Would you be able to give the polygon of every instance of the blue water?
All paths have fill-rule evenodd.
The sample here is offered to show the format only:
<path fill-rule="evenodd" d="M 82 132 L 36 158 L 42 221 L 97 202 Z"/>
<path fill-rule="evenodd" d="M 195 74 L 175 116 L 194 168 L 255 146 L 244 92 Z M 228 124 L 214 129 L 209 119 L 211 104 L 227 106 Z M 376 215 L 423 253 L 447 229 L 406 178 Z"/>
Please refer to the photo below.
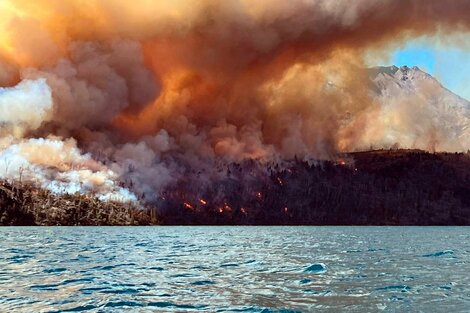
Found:
<path fill-rule="evenodd" d="M 204 227 L 140 227 L 44 228 L 26 227 L 22 228 L 0 228 L 0 312 L 264 312 L 470 312 L 470 227 Z"/>

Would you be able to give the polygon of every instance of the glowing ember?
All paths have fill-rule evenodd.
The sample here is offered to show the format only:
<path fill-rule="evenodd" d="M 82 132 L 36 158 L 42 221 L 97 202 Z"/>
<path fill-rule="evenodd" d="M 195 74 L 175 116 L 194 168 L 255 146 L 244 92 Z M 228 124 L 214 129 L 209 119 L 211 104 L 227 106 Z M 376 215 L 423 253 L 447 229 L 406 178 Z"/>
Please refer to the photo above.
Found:
<path fill-rule="evenodd" d="M 278 184 L 279 183 L 282 187 L 283 183 L 283 182 L 281 178 L 279 177 L 277 177 Z"/>
<path fill-rule="evenodd" d="M 288 213 L 288 208 L 286 206 L 284 209 L 284 213 L 288 214 L 286 213 Z"/>
<path fill-rule="evenodd" d="M 346 165 L 346 161 L 341 159 L 337 161 L 337 164 L 342 166 Z"/>
<path fill-rule="evenodd" d="M 240 211 L 244 214 L 246 215 L 247 213 L 246 209 L 242 207 L 241 209 L 240 207 Z"/>
<path fill-rule="evenodd" d="M 207 201 L 203 200 L 205 199 L 200 199 L 199 202 L 203 205 L 207 205 Z"/>
<path fill-rule="evenodd" d="M 256 197 L 260 199 L 262 197 L 262 193 L 261 192 L 257 192 L 256 195 Z"/>
<path fill-rule="evenodd" d="M 224 211 L 224 209 L 222 208 L 220 208 L 218 209 L 219 213 L 223 213 Z"/>
<path fill-rule="evenodd" d="M 183 203 L 183 204 L 185 208 L 189 209 L 194 210 L 194 207 L 190 204 L 186 202 Z"/>

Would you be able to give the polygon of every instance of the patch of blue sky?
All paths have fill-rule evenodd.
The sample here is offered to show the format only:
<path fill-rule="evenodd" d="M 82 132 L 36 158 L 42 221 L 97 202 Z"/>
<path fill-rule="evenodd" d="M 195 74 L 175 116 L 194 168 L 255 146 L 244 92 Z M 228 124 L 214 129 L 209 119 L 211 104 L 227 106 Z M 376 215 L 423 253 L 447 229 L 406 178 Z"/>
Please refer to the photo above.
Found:
<path fill-rule="evenodd" d="M 432 42 L 426 42 L 422 41 L 411 42 L 393 52 L 390 63 L 399 66 L 407 65 L 411 67 L 415 65 L 437 78 L 445 87 L 462 97 L 470 100 L 470 51 L 454 46 L 449 46 L 437 45 Z"/>

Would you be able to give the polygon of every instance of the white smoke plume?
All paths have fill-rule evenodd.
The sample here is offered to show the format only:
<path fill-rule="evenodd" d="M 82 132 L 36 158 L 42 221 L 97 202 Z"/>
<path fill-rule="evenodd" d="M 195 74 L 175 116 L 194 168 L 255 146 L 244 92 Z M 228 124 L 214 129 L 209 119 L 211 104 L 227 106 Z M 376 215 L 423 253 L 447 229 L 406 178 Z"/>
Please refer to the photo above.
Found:
<path fill-rule="evenodd" d="M 84 193 L 91 193 L 104 200 L 111 200 L 127 202 L 137 200 L 134 194 L 116 184 L 119 177 L 114 172 L 92 159 L 90 155 L 81 153 L 73 139 L 62 140 L 58 138 L 17 140 L 7 137 L 0 140 L 0 178 L 17 180 L 23 182 L 32 182 L 58 194 L 68 193 L 72 194 L 77 192 Z"/>
<path fill-rule="evenodd" d="M 37 80 L 24 80 L 14 87 L 0 88 L 0 127 L 3 128 L 7 127 L 28 130 L 35 130 L 44 122 L 51 118 L 52 109 L 53 103 L 50 89 L 45 79 L 39 79 Z"/>

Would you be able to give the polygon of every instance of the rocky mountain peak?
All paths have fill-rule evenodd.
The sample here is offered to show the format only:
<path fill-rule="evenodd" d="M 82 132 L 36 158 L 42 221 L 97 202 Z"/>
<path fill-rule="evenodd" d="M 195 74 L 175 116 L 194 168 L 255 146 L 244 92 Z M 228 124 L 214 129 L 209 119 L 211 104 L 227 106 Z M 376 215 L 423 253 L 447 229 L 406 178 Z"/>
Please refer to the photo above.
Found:
<path fill-rule="evenodd" d="M 427 149 L 427 147 L 416 143 L 422 138 L 434 133 L 440 143 L 437 148 L 442 150 L 455 151 L 466 151 L 470 146 L 470 102 L 453 93 L 440 84 L 438 80 L 416 66 L 404 66 L 398 67 L 393 65 L 369 68 L 370 86 L 371 93 L 383 107 L 382 117 L 388 121 L 394 121 L 395 125 L 391 124 L 389 128 L 389 137 L 398 142 L 405 142 L 409 138 L 408 133 L 413 132 L 419 134 L 410 140 L 410 146 L 416 146 Z M 408 128 L 402 128 L 404 124 L 409 122 Z M 408 112 L 404 116 L 403 112 Z M 395 118 L 400 115 L 400 119 Z M 405 119 L 410 120 L 405 123 Z"/>

